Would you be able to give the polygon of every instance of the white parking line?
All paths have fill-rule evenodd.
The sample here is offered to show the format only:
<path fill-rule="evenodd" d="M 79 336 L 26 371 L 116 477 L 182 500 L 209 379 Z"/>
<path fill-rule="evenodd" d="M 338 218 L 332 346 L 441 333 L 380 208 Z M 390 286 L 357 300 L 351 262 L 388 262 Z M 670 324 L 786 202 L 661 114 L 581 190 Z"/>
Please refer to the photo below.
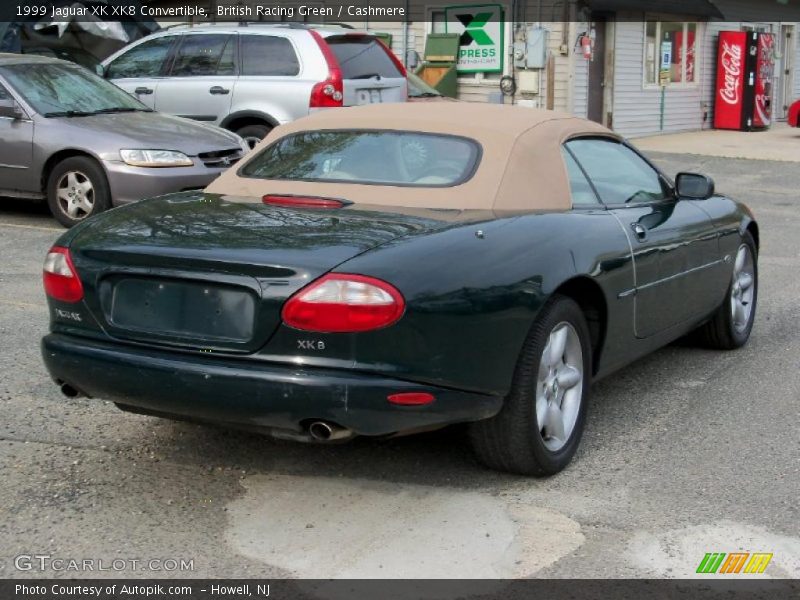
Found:
<path fill-rule="evenodd" d="M 61 232 L 66 231 L 62 228 L 48 227 L 18 224 L 6 223 L 0 223 L 0 227 L 10 227 L 14 228 L 27 229 L 47 231 L 52 231 Z"/>

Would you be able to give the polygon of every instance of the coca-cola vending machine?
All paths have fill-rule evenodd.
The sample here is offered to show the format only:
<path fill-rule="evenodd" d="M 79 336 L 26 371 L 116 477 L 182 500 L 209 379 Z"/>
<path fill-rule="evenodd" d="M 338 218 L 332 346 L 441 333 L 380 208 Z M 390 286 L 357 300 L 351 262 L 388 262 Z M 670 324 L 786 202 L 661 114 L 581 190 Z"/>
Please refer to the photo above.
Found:
<path fill-rule="evenodd" d="M 769 33 L 734 31 L 721 31 L 719 37 L 714 124 L 714 128 L 748 131 L 767 128 L 771 125 L 774 66 L 775 35 Z"/>

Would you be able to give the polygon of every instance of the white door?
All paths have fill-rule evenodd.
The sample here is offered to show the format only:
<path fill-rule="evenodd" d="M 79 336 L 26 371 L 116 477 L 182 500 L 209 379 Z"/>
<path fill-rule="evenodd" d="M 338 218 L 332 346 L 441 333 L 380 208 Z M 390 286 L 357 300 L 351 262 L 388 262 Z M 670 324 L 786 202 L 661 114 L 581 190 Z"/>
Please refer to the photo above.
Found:
<path fill-rule="evenodd" d="M 237 82 L 236 67 L 236 56 L 237 36 L 232 34 L 192 34 L 183 35 L 180 45 L 175 52 L 175 57 L 169 72 L 159 83 L 156 95 L 155 107 L 158 111 L 206 122 L 219 123 L 229 114 L 234 88 Z"/>

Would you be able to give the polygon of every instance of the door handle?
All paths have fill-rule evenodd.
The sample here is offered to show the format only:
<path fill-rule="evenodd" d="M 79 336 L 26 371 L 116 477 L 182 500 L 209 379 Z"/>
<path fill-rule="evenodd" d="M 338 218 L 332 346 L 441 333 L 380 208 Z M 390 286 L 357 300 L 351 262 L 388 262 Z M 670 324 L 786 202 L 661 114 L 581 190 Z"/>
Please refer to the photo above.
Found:
<path fill-rule="evenodd" d="M 154 90 L 146 87 L 137 87 L 133 92 L 137 95 L 152 95 Z"/>
<path fill-rule="evenodd" d="M 636 237 L 640 241 L 645 241 L 647 238 L 647 233 L 648 231 L 646 227 L 637 222 L 631 224 L 631 227 Z"/>
<path fill-rule="evenodd" d="M 224 88 L 220 86 L 214 86 L 209 89 L 209 93 L 213 95 L 226 95 L 230 93 L 230 90 Z"/>

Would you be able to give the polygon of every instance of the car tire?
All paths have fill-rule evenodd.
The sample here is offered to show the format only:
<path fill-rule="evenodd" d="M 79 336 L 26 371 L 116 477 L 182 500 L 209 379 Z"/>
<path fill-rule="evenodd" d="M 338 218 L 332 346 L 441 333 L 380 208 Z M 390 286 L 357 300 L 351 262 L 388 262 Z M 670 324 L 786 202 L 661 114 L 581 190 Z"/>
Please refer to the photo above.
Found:
<path fill-rule="evenodd" d="M 753 238 L 749 232 L 745 232 L 733 260 L 734 264 L 732 278 L 723 301 L 710 320 L 698 329 L 695 336 L 703 346 L 714 349 L 729 350 L 738 348 L 747 343 L 752 330 L 757 306 L 758 286 L 757 248 Z"/>
<path fill-rule="evenodd" d="M 516 366 L 511 389 L 500 412 L 490 419 L 471 424 L 469 432 L 470 441 L 479 460 L 488 467 L 517 474 L 539 476 L 553 475 L 566 467 L 577 450 L 585 424 L 592 374 L 592 354 L 589 329 L 582 311 L 575 301 L 565 296 L 555 295 L 544 306 L 527 337 Z M 559 416 L 562 420 L 560 433 L 557 424 Z M 563 384 L 553 386 L 559 379 Z M 579 371 L 577 380 L 573 370 Z"/>
<path fill-rule="evenodd" d="M 266 136 L 273 129 L 269 125 L 263 124 L 252 124 L 239 128 L 234 132 L 247 141 L 251 149 Z"/>
<path fill-rule="evenodd" d="M 111 197 L 110 188 L 104 170 L 94 159 L 84 156 L 75 156 L 66 159 L 55 165 L 48 177 L 46 188 L 48 206 L 55 219 L 64 226 L 69 228 L 81 222 L 90 216 L 111 208 Z"/>

